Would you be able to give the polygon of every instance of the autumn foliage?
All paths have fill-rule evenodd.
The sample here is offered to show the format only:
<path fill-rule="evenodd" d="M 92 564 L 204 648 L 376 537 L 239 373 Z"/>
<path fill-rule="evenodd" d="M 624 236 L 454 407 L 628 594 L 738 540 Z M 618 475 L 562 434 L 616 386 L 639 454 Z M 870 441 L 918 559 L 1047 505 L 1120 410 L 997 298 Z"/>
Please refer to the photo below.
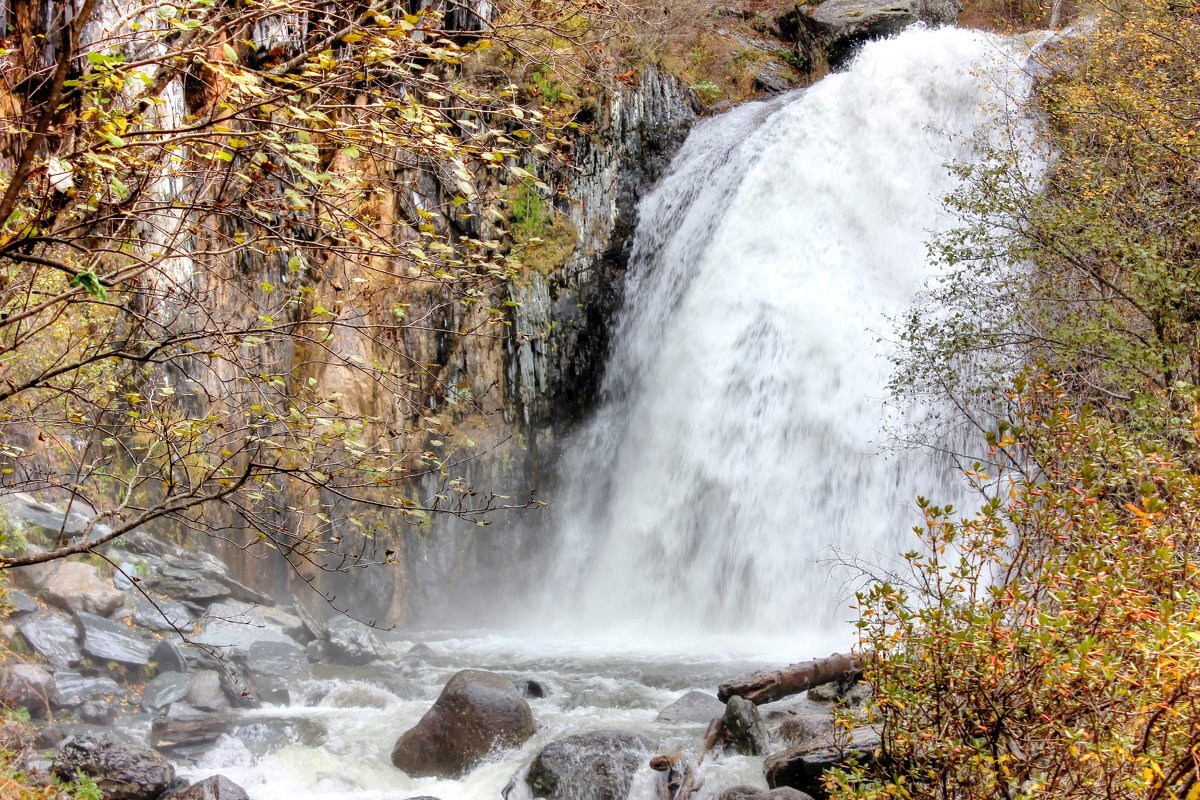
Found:
<path fill-rule="evenodd" d="M 1057 383 L 1020 381 L 1012 398 L 1014 423 L 991 437 L 993 455 L 1010 466 L 993 475 L 977 465 L 973 477 L 992 497 L 978 513 L 958 520 L 955 510 L 922 501 L 921 549 L 906 555 L 908 571 L 896 581 L 878 584 L 860 597 L 863 646 L 878 654 L 866 675 L 878 694 L 873 713 L 882 730 L 886 779 L 853 770 L 836 775 L 836 798 L 1054 798 L 1189 798 L 1200 795 L 1200 508 L 1200 478 L 1169 452 L 1137 440 L 1119 426 L 1073 404 Z M 1200 407 L 1183 433 L 1200 447 Z"/>

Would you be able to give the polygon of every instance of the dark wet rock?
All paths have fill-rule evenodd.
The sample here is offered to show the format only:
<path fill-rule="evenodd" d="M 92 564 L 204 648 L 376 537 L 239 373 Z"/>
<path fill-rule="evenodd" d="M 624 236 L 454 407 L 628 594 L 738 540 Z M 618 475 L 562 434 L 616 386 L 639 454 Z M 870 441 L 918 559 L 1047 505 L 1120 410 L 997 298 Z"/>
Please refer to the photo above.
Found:
<path fill-rule="evenodd" d="M 156 598 L 154 603 L 138 593 L 134 601 L 133 621 L 139 625 L 153 631 L 172 631 L 177 629 L 187 633 L 191 628 L 195 615 L 184 605 L 178 601 Z"/>
<path fill-rule="evenodd" d="M 291 687 L 299 680 L 311 679 L 312 674 L 310 665 L 303 651 L 295 644 L 289 641 L 261 641 L 252 643 L 245 653 L 235 653 L 233 660 L 239 670 L 239 676 L 253 700 L 269 703 L 284 704 L 289 703 Z M 226 681 L 226 693 L 230 692 L 230 685 Z M 240 697 L 240 691 L 234 696 Z"/>
<path fill-rule="evenodd" d="M 78 631 L 75 624 L 65 615 L 54 611 L 40 610 L 23 617 L 17 624 L 18 631 L 32 649 L 41 656 L 53 667 L 57 669 L 65 668 L 79 663 L 83 657 L 78 642 Z"/>
<path fill-rule="evenodd" d="M 812 796 L 791 787 L 780 787 L 773 789 L 767 789 L 746 785 L 736 785 L 722 790 L 715 800 L 813 800 Z"/>
<path fill-rule="evenodd" d="M 858 682 L 853 685 L 843 694 L 842 701 L 852 708 L 857 708 L 865 705 L 870 702 L 873 696 L 873 691 L 870 685 L 864 682 Z"/>
<path fill-rule="evenodd" d="M 126 665 L 142 667 L 148 665 L 156 646 L 156 642 L 142 636 L 132 629 L 118 622 L 85 612 L 79 612 L 75 615 L 82 634 L 82 649 L 86 654 L 102 663 L 111 661 Z"/>
<path fill-rule="evenodd" d="M 184 698 L 188 695 L 191 676 L 178 672 L 171 671 L 161 673 L 145 686 L 142 693 L 141 703 L 142 707 L 148 710 L 155 711 L 162 709 Z"/>
<path fill-rule="evenodd" d="M 204 605 L 230 597 L 231 591 L 222 583 L 209 579 L 202 578 L 199 573 L 191 573 L 192 577 L 181 577 L 158 576 L 145 579 L 145 585 L 158 593 L 174 597 L 187 597 L 190 601 Z"/>
<path fill-rule="evenodd" d="M 847 742 L 832 745 L 799 747 L 769 756 L 764 763 L 764 774 L 771 789 L 786 786 L 806 792 L 819 800 L 824 800 L 827 796 L 822 786 L 822 776 L 829 770 L 853 760 L 860 764 L 869 765 L 874 763 L 881 743 L 878 731 L 865 727 L 852 730 Z"/>
<path fill-rule="evenodd" d="M 368 626 L 342 615 L 337 615 L 326 623 L 327 632 L 326 639 L 330 659 L 336 662 L 355 665 L 370 663 L 384 656 L 383 646 Z"/>
<path fill-rule="evenodd" d="M 522 696 L 528 699 L 543 699 L 548 697 L 553 693 L 547 684 L 541 681 L 534 679 L 523 679 L 515 684 Z"/>
<path fill-rule="evenodd" d="M 150 742 L 154 747 L 170 752 L 183 748 L 205 746 L 209 745 L 222 735 L 230 731 L 234 719 L 232 714 L 215 714 L 204 712 L 182 703 L 175 703 L 169 709 L 164 718 L 155 720 L 151 727 Z"/>
<path fill-rule="evenodd" d="M 319 640 L 325 638 L 325 628 L 323 623 L 298 600 L 292 607 L 292 610 L 301 621 L 305 629 L 305 635 L 302 637 L 296 637 L 298 641 Z"/>
<path fill-rule="evenodd" d="M 656 719 L 660 722 L 673 723 L 687 723 L 706 724 L 716 717 L 721 716 L 725 713 L 727 706 L 713 695 L 699 691 L 689 691 L 677 700 L 661 710 Z"/>
<path fill-rule="evenodd" d="M 541 750 L 532 761 L 525 779 L 533 796 L 553 800 L 626 800 L 637 768 L 646 763 L 653 751 L 653 744 L 642 736 L 616 731 L 597 731 L 570 736 L 551 743 Z"/>
<path fill-rule="evenodd" d="M 827 703 L 834 702 L 852 707 L 858 707 L 868 702 L 873 694 L 869 684 L 859 681 L 857 682 L 832 682 L 819 685 L 810 689 L 806 695 L 807 699 L 817 702 Z"/>
<path fill-rule="evenodd" d="M 190 663 L 183 650 L 177 643 L 169 638 L 160 641 L 156 646 L 151 657 L 152 661 L 156 664 L 159 671 L 187 672 L 190 668 Z"/>
<path fill-rule="evenodd" d="M 186 693 L 186 699 L 189 704 L 199 709 L 211 711 L 220 711 L 230 708 L 230 700 L 226 697 L 221 680 L 221 673 L 213 670 L 202 670 L 194 673 L 190 676 L 189 683 Z"/>
<path fill-rule="evenodd" d="M 427 643 L 416 643 L 406 652 L 406 656 L 410 657 L 426 659 L 437 656 L 435 652 Z"/>
<path fill-rule="evenodd" d="M 73 780 L 79 772 L 95 780 L 107 800 L 153 800 L 173 785 L 175 778 L 174 767 L 158 752 L 142 744 L 118 737 L 111 733 L 86 734 L 69 738 L 60 745 L 55 755 L 52 768 L 55 775 L 64 780 Z"/>
<path fill-rule="evenodd" d="M 37 603 L 32 596 L 22 591 L 13 589 L 10 589 L 6 591 L 4 596 L 12 610 L 13 616 L 21 614 L 30 613 L 37 611 L 39 607 Z"/>
<path fill-rule="evenodd" d="M 729 748 L 744 755 L 764 755 L 768 746 L 768 736 L 757 706 L 750 701 L 738 696 L 732 696 L 727 703 L 723 720 Z"/>
<path fill-rule="evenodd" d="M 117 708 L 110 703 L 98 700 L 88 700 L 79 707 L 76 712 L 79 718 L 84 722 L 100 726 L 107 726 L 113 724 L 118 716 Z"/>
<path fill-rule="evenodd" d="M 163 800 L 250 800 L 244 789 L 229 779 L 221 775 L 216 775 L 170 793 Z"/>
<path fill-rule="evenodd" d="M 838 66 L 846 62 L 863 42 L 892 35 L 918 21 L 933 25 L 954 23 L 960 10 L 958 0 L 823 0 L 798 6 L 791 21 L 796 24 L 800 38 L 809 43 L 812 48 L 823 50 L 831 66 Z"/>
<path fill-rule="evenodd" d="M 54 705 L 60 707 L 76 707 L 90 701 L 100 701 L 125 695 L 125 690 L 109 676 L 85 676 L 79 673 L 70 671 L 61 671 L 55 674 L 55 692 L 53 698 Z"/>
<path fill-rule="evenodd" d="M 778 93 L 787 91 L 793 88 L 795 79 L 788 68 L 774 61 L 768 61 L 757 68 L 753 77 L 755 88 L 763 93 Z"/>
<path fill-rule="evenodd" d="M 449 680 L 434 704 L 418 723 L 399 738 L 392 752 L 392 764 L 412 776 L 456 777 L 464 773 L 496 747 L 518 747 L 534 734 L 532 711 L 510 680 L 494 673 L 476 670 L 462 670 Z"/>
<path fill-rule="evenodd" d="M 75 501 L 68 511 L 67 507 L 44 501 L 30 493 L 14 492 L 0 496 L 0 507 L 9 516 L 36 528 L 56 538 L 61 534 L 68 538 L 85 532 L 94 518 L 94 514 L 88 506 L 80 501 Z M 106 526 L 96 526 L 96 534 L 112 530 Z"/>
<path fill-rule="evenodd" d="M 50 712 L 55 690 L 54 676 L 45 668 L 37 664 L 23 663 L 11 659 L 0 668 L 0 706 L 11 708 L 26 708 L 32 717 L 40 719 L 46 717 Z"/>
<path fill-rule="evenodd" d="M 125 593 L 114 587 L 112 581 L 104 577 L 96 566 L 82 562 L 65 562 L 57 565 L 46 581 L 41 594 L 47 601 L 68 611 L 85 612 L 102 616 L 109 616 L 123 605 L 126 597 Z"/>

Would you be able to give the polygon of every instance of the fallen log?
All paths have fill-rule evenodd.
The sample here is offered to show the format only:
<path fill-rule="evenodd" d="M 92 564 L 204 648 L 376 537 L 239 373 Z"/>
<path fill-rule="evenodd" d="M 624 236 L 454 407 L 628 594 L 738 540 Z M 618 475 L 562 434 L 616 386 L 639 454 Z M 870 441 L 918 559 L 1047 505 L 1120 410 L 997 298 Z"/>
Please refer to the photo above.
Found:
<path fill-rule="evenodd" d="M 828 657 L 795 664 L 776 671 L 758 672 L 723 683 L 718 688 L 718 698 L 725 703 L 732 696 L 740 696 L 758 705 L 775 701 L 825 683 L 836 681 L 852 683 L 861 677 L 863 656 L 850 654 L 833 654 Z"/>

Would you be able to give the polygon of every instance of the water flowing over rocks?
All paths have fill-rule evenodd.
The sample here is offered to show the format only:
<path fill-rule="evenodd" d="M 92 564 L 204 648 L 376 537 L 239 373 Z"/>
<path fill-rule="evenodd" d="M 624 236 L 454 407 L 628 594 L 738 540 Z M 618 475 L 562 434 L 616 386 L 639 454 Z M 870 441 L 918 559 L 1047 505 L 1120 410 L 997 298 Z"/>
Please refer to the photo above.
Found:
<path fill-rule="evenodd" d="M 551 800 L 626 800 L 635 774 L 653 752 L 653 744 L 645 737 L 618 731 L 597 731 L 575 735 L 550 743 L 536 755 L 529 767 L 526 780 L 532 796 Z"/>
<path fill-rule="evenodd" d="M 392 764 L 411 775 L 450 777 L 461 775 L 496 747 L 514 747 L 522 744 L 534 734 L 533 712 L 511 681 L 497 674 L 478 670 L 463 670 L 454 675 L 446 685 L 432 707 L 415 726 L 404 733 L 395 744 L 392 753 Z"/>

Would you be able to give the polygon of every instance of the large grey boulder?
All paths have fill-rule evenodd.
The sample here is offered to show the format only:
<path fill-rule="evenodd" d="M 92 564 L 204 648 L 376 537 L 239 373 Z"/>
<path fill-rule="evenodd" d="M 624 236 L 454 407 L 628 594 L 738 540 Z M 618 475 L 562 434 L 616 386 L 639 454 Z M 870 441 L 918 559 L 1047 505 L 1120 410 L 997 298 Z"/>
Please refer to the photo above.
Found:
<path fill-rule="evenodd" d="M 60 707 L 78 707 L 90 702 L 110 701 L 122 697 L 126 691 L 109 676 L 85 676 L 79 673 L 70 671 L 59 671 L 55 676 L 55 692 L 53 698 L 54 705 Z"/>
<path fill-rule="evenodd" d="M 383 647 L 369 627 L 360 622 L 338 614 L 326 623 L 326 636 L 327 652 L 330 659 L 336 662 L 354 665 L 366 664 L 379 659 L 384 655 Z"/>
<path fill-rule="evenodd" d="M 170 794 L 163 800 L 249 800 L 247 793 L 243 788 L 222 775 L 215 775 Z"/>
<path fill-rule="evenodd" d="M 226 655 L 245 655 L 254 644 L 265 642 L 274 642 L 295 645 L 294 640 L 277 624 L 269 620 L 257 606 L 235 600 L 224 600 L 210 606 L 204 617 L 200 620 L 200 629 L 193 638 L 202 645 L 216 648 Z"/>
<path fill-rule="evenodd" d="M 152 631 L 173 631 L 177 629 L 186 633 L 191 630 L 193 621 L 196 615 L 181 603 L 173 600 L 155 598 L 153 603 L 138 592 L 134 600 L 133 622 Z"/>
<path fill-rule="evenodd" d="M 462 670 L 449 680 L 434 704 L 418 723 L 399 738 L 392 751 L 392 764 L 412 776 L 458 777 L 465 773 L 494 748 L 520 746 L 534 734 L 532 710 L 510 680 L 494 673 L 477 670 Z"/>
<path fill-rule="evenodd" d="M 147 666 L 157 645 L 156 641 L 143 637 L 133 629 L 112 620 L 84 612 L 79 612 L 75 615 L 82 634 L 83 652 L 101 663 L 112 662 L 130 666 L 143 667 Z"/>
<path fill-rule="evenodd" d="M 653 744 L 642 736 L 619 731 L 597 731 L 570 736 L 547 745 L 533 759 L 525 778 L 532 796 L 552 800 L 626 800 L 635 774 L 641 765 L 646 764 L 653 751 Z"/>
<path fill-rule="evenodd" d="M 797 789 L 821 800 L 827 797 L 822 784 L 823 775 L 832 768 L 841 766 L 851 761 L 864 765 L 875 764 L 881 744 L 880 736 L 874 728 L 864 727 L 852 730 L 848 740 L 841 743 L 797 748 L 769 756 L 764 763 L 764 773 L 769 787 L 774 788 L 785 786 Z"/>
<path fill-rule="evenodd" d="M 739 753 L 754 756 L 765 754 L 768 746 L 768 736 L 756 704 L 739 696 L 732 696 L 727 703 L 723 721 L 729 747 Z"/>
<path fill-rule="evenodd" d="M 55 689 L 54 676 L 46 669 L 39 665 L 10 660 L 0 668 L 0 705 L 12 708 L 26 708 L 32 717 L 41 719 L 49 715 Z"/>
<path fill-rule="evenodd" d="M 673 723 L 685 723 L 706 724 L 716 717 L 721 716 L 725 713 L 726 705 L 713 695 L 704 692 L 692 690 L 686 693 L 677 700 L 661 710 L 656 719 L 660 722 Z"/>
<path fill-rule="evenodd" d="M 111 580 L 105 578 L 97 567 L 83 562 L 65 562 L 60 564 L 50 573 L 43 586 L 42 595 L 49 602 L 69 611 L 89 613 L 106 617 L 121 607 L 125 601 L 125 593 L 115 587 Z"/>
<path fill-rule="evenodd" d="M 195 708 L 210 711 L 222 711 L 230 708 L 230 701 L 226 696 L 222 686 L 221 673 L 214 670 L 201 670 L 191 675 L 186 693 L 187 702 Z"/>
<path fill-rule="evenodd" d="M 957 0 L 819 0 L 797 6 L 796 19 L 802 38 L 807 39 L 811 46 L 824 51 L 830 64 L 836 66 L 847 60 L 861 43 L 868 40 L 890 36 L 919 21 L 930 25 L 953 24 L 961 8 Z"/>
<path fill-rule="evenodd" d="M 82 659 L 82 653 L 77 641 L 78 633 L 76 626 L 66 615 L 47 610 L 41 610 L 30 614 L 24 615 L 17 624 L 18 631 L 33 650 L 44 658 L 53 668 L 60 669 L 78 664 Z"/>
<path fill-rule="evenodd" d="M 94 779 L 106 800 L 154 800 L 173 785 L 176 772 L 168 760 L 156 751 L 142 744 L 107 733 L 79 735 L 68 739 L 59 746 L 53 761 L 52 772 L 62 780 L 74 780 L 79 772 Z"/>

